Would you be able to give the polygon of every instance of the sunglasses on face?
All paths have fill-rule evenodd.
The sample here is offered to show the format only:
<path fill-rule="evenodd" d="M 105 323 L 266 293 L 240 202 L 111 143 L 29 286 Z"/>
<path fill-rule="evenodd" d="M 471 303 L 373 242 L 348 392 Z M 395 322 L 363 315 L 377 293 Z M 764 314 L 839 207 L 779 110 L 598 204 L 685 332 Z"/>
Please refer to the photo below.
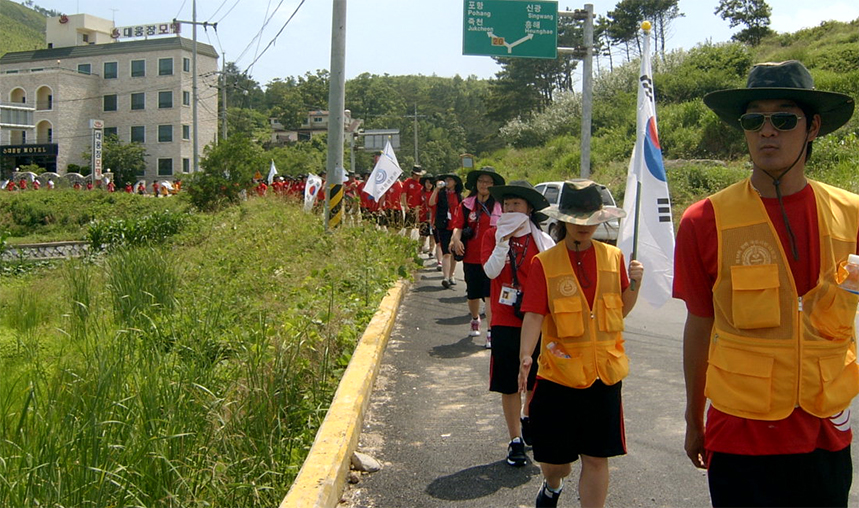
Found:
<path fill-rule="evenodd" d="M 801 117 L 793 113 L 778 112 L 769 114 L 759 113 L 747 113 L 740 116 L 739 121 L 743 129 L 747 131 L 756 131 L 761 130 L 767 118 L 774 128 L 779 131 L 789 131 L 795 129 Z"/>

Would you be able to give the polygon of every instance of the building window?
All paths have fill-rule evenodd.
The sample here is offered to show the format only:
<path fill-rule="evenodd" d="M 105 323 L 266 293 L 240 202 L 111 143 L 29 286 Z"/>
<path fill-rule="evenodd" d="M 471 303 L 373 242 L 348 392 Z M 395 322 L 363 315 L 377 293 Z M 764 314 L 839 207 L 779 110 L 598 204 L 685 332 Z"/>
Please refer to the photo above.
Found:
<path fill-rule="evenodd" d="M 145 77 L 145 60 L 131 60 L 131 77 Z"/>
<path fill-rule="evenodd" d="M 190 125 L 182 125 L 182 139 L 185 140 L 190 140 Z"/>
<path fill-rule="evenodd" d="M 103 79 L 116 79 L 118 76 L 118 62 L 105 62 L 103 65 Z"/>
<path fill-rule="evenodd" d="M 117 111 L 117 94 L 112 94 L 110 95 L 105 95 L 103 98 L 103 111 Z"/>
<path fill-rule="evenodd" d="M 116 127 L 105 127 L 104 130 L 104 135 L 105 139 L 109 137 L 110 136 L 116 137 L 118 140 L 118 128 Z"/>
<path fill-rule="evenodd" d="M 314 117 L 313 120 L 313 122 L 318 123 L 323 121 L 323 118 L 321 117 Z"/>
<path fill-rule="evenodd" d="M 165 158 L 163 159 L 158 159 L 158 176 L 173 176 L 173 160 L 170 158 Z"/>
<path fill-rule="evenodd" d="M 182 91 L 182 101 L 184 106 L 190 106 L 191 99 L 190 98 L 190 92 L 186 91 Z"/>
<path fill-rule="evenodd" d="M 173 142 L 173 125 L 158 125 L 158 142 Z"/>
<path fill-rule="evenodd" d="M 131 93 L 131 110 L 141 110 L 145 109 L 145 93 Z"/>
<path fill-rule="evenodd" d="M 173 96 L 172 91 L 158 91 L 158 109 L 173 108 Z"/>
<path fill-rule="evenodd" d="M 158 61 L 158 76 L 164 76 L 173 75 L 173 58 L 160 58 Z"/>
<path fill-rule="evenodd" d="M 82 34 L 82 42 L 87 43 L 89 43 L 89 35 L 87 34 Z"/>
<path fill-rule="evenodd" d="M 131 134 L 130 141 L 132 142 L 141 143 L 141 144 L 145 143 L 145 126 L 132 126 L 130 133 Z"/>
<path fill-rule="evenodd" d="M 78 73 L 89 75 L 91 74 L 91 64 L 78 64 L 77 69 Z"/>
<path fill-rule="evenodd" d="M 182 164 L 183 170 L 182 168 L 183 173 L 189 173 L 190 171 L 190 159 L 188 158 L 183 158 L 182 160 Z"/>
<path fill-rule="evenodd" d="M 183 58 L 183 71 L 186 72 L 190 72 L 190 59 L 188 58 Z"/>
<path fill-rule="evenodd" d="M 49 143 L 53 143 L 52 128 L 48 128 L 46 132 L 46 142 Z"/>

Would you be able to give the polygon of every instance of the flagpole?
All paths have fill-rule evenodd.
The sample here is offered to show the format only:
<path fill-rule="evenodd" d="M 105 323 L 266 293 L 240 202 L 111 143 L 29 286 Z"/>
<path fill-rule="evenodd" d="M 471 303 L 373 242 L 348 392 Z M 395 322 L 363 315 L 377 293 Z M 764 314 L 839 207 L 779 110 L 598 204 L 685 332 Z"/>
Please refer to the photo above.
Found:
<path fill-rule="evenodd" d="M 634 217 L 633 240 L 631 260 L 636 260 L 638 255 L 638 244 L 640 220 L 641 191 L 642 185 L 640 180 L 636 184 L 635 210 Z M 649 57 L 649 37 L 651 25 L 649 21 L 644 21 L 641 25 L 645 39 L 644 47 L 647 54 L 642 56 L 642 58 Z M 636 286 L 636 282 L 634 279 L 630 284 L 631 291 L 635 291 Z"/>
<path fill-rule="evenodd" d="M 641 191 L 642 185 L 640 181 L 639 181 L 636 186 L 635 211 L 633 235 L 633 243 L 632 247 L 631 260 L 636 260 L 638 255 L 639 220 L 640 216 Z M 636 287 L 636 281 L 632 280 L 630 283 L 630 287 L 631 291 L 635 291 Z"/>

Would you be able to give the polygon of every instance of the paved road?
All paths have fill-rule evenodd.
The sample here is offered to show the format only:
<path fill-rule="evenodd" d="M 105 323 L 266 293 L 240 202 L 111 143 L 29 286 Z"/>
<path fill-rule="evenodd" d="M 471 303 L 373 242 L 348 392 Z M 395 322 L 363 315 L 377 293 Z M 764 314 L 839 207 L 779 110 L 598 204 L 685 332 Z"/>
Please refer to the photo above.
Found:
<path fill-rule="evenodd" d="M 462 282 L 450 290 L 442 289 L 440 273 L 428 262 L 405 297 L 383 361 L 358 449 L 377 458 L 384 465 L 380 472 L 361 476 L 360 482 L 347 490 L 345 505 L 356 508 L 433 507 L 532 507 L 541 480 L 538 467 L 532 464 L 518 469 L 506 465 L 506 429 L 501 415 L 500 396 L 488 391 L 489 352 L 483 348 L 483 337 L 468 337 L 469 321 Z M 641 303 L 627 319 L 626 343 L 632 370 L 623 387 L 628 456 L 610 459 L 611 483 L 607 505 L 615 507 L 686 507 L 709 506 L 706 476 L 690 464 L 683 451 L 684 391 L 681 360 L 681 335 L 685 312 L 681 302 L 672 301 L 657 312 Z M 561 499 L 560 506 L 579 506 L 575 491 L 579 468 L 576 463 Z M 851 495 L 851 506 L 859 506 L 858 487 Z M 854 463 L 859 464 L 855 446 Z"/>

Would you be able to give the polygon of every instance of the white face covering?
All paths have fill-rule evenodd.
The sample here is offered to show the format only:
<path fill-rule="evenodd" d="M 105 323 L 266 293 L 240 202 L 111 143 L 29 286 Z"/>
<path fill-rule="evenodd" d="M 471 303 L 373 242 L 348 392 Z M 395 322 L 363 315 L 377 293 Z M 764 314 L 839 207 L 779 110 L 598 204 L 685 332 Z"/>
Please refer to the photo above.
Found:
<path fill-rule="evenodd" d="M 531 218 L 526 214 L 518 212 L 506 212 L 501 215 L 496 224 L 497 231 L 496 234 L 496 241 L 513 233 L 516 238 L 530 234 L 531 230 L 527 225 Z"/>
<path fill-rule="evenodd" d="M 531 234 L 540 253 L 547 249 L 552 247 L 554 243 L 549 236 L 544 234 L 537 225 L 532 222 L 528 214 L 516 212 L 508 212 L 501 215 L 496 225 L 496 243 L 501 242 L 503 238 L 513 233 L 515 237 L 522 237 Z"/>

